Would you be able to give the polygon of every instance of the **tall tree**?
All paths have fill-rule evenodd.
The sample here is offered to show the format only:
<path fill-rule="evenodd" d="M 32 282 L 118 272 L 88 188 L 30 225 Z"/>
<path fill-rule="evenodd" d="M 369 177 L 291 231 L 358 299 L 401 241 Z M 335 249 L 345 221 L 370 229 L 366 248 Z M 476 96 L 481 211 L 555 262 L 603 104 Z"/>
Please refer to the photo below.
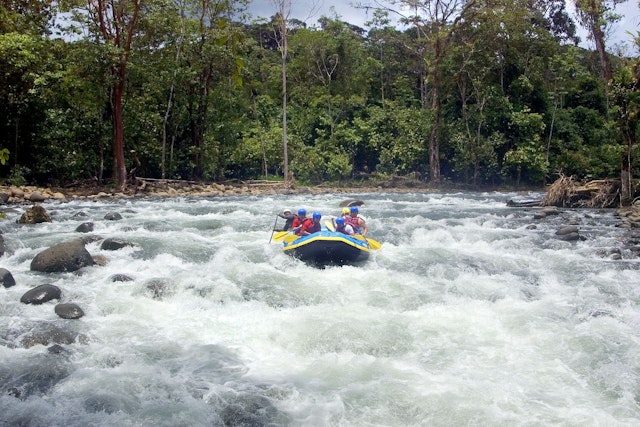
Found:
<path fill-rule="evenodd" d="M 146 0 L 88 0 L 84 3 L 78 0 L 70 0 L 69 5 L 75 12 L 75 19 L 80 22 L 85 21 L 92 38 L 103 44 L 108 55 L 109 93 L 113 139 L 112 147 L 113 151 L 113 173 L 117 190 L 122 191 L 126 188 L 127 178 L 124 151 L 124 105 L 123 100 L 129 59 L 132 52 L 132 45 L 140 12 Z"/>
<path fill-rule="evenodd" d="M 277 10 L 277 14 L 273 17 L 272 22 L 274 29 L 275 39 L 277 42 L 281 57 L 281 74 L 282 96 L 282 134 L 283 156 L 283 169 L 285 186 L 293 185 L 289 171 L 288 143 L 287 124 L 287 68 L 288 44 L 288 21 L 292 4 L 291 0 L 271 0 Z"/>
<path fill-rule="evenodd" d="M 468 23 L 479 0 L 395 0 L 392 2 L 413 11 L 412 15 L 404 17 L 403 21 L 408 24 L 412 24 L 417 30 L 418 44 L 418 51 L 429 68 L 429 85 L 424 87 L 430 89 L 429 97 L 430 101 L 422 104 L 432 110 L 432 126 L 428 142 L 429 152 L 429 168 L 431 181 L 437 185 L 441 182 L 440 159 L 440 143 L 442 123 L 441 105 L 443 97 L 441 75 L 441 67 L 449 46 L 456 31 Z M 422 46 L 422 40 L 426 41 L 426 46 Z"/>
<path fill-rule="evenodd" d="M 600 68 L 601 77 L 607 82 L 611 81 L 613 73 L 609 57 L 606 51 L 606 44 L 607 32 L 611 25 L 620 19 L 620 16 L 614 13 L 615 7 L 619 4 L 626 2 L 628 0 L 574 0 L 579 19 L 589 33 L 589 38 L 593 39 L 600 63 Z"/>

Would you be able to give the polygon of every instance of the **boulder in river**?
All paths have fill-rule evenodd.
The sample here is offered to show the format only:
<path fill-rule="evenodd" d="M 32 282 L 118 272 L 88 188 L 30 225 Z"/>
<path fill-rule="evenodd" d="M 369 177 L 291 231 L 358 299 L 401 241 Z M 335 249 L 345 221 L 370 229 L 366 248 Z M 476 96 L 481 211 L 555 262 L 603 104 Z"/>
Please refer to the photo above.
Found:
<path fill-rule="evenodd" d="M 44 284 L 36 287 L 28 291 L 22 296 L 20 301 L 26 304 L 30 304 L 39 305 L 54 299 L 60 299 L 61 295 L 61 290 L 57 286 L 49 284 Z"/>
<path fill-rule="evenodd" d="M 86 233 L 90 232 L 94 230 L 94 224 L 91 222 L 85 222 L 81 224 L 74 230 L 77 232 Z"/>
<path fill-rule="evenodd" d="M 6 269 L 4 268 L 0 268 L 0 283 L 6 288 L 12 287 L 16 284 L 15 280 L 11 273 Z"/>
<path fill-rule="evenodd" d="M 75 271 L 85 266 L 90 266 L 94 264 L 94 260 L 84 246 L 84 242 L 80 239 L 75 239 L 70 241 L 64 242 L 53 246 L 37 254 L 31 262 L 31 270 L 43 272 L 68 272 Z"/>
<path fill-rule="evenodd" d="M 127 246 L 135 246 L 131 243 L 121 239 L 112 238 L 108 238 L 103 241 L 101 245 L 101 249 L 106 250 L 117 250 L 123 248 Z"/>
<path fill-rule="evenodd" d="M 57 315 L 62 318 L 67 319 L 78 319 L 84 316 L 84 312 L 77 304 L 73 303 L 60 303 L 55 306 L 54 310 Z"/>
<path fill-rule="evenodd" d="M 105 220 L 116 221 L 114 220 L 119 220 L 123 219 L 122 215 L 120 213 L 116 212 L 109 212 L 111 213 L 107 213 L 104 217 Z"/>
<path fill-rule="evenodd" d="M 28 209 L 21 217 L 18 221 L 18 223 L 23 224 L 34 224 L 48 222 L 52 222 L 51 218 L 44 208 L 41 206 L 37 205 Z"/>

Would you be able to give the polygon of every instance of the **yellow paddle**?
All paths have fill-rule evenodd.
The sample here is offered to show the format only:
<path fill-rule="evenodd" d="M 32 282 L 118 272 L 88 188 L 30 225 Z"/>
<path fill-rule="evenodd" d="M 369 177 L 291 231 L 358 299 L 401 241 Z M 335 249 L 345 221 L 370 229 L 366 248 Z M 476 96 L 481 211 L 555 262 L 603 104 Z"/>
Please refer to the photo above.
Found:
<path fill-rule="evenodd" d="M 285 238 L 290 232 L 291 231 L 282 231 L 275 233 L 273 236 L 273 240 L 277 242 L 278 242 Z"/>
<path fill-rule="evenodd" d="M 382 244 L 374 239 L 366 238 L 367 241 L 371 249 L 376 250 L 380 249 L 382 246 Z"/>
<path fill-rule="evenodd" d="M 292 242 L 296 240 L 302 236 L 294 235 L 296 234 L 291 234 L 287 236 L 285 236 L 285 238 L 283 240 L 288 243 Z"/>
<path fill-rule="evenodd" d="M 334 225 L 332 221 L 327 220 L 327 221 L 324 222 L 325 225 L 329 231 L 335 232 L 335 230 Z"/>
<path fill-rule="evenodd" d="M 301 236 L 299 236 L 294 234 L 290 234 L 298 230 L 301 227 L 297 227 L 287 231 L 283 231 L 275 233 L 273 239 L 273 240 L 277 242 L 282 240 L 289 235 L 290 237 L 294 237 L 292 239 L 288 239 L 285 241 L 291 241 L 296 239 Z"/>
<path fill-rule="evenodd" d="M 373 239 L 367 238 L 361 235 L 355 235 L 352 237 L 354 237 L 361 240 L 365 240 L 368 242 L 370 249 L 374 250 L 378 250 L 382 247 L 381 243 Z"/>

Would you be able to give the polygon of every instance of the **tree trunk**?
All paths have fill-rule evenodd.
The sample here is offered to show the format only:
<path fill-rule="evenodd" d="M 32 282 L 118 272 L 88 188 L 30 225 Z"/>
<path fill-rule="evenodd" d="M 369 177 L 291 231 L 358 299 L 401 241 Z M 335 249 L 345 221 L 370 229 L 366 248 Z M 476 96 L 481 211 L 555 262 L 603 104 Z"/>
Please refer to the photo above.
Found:
<path fill-rule="evenodd" d="M 434 62 L 432 72 L 432 100 L 431 105 L 433 113 L 433 118 L 432 127 L 429 139 L 429 161 L 430 179 L 435 185 L 439 185 L 441 181 L 439 157 L 439 143 L 440 121 L 440 105 L 439 90 L 440 86 L 439 69 L 442 52 L 441 51 L 441 39 L 437 36 L 434 45 Z"/>
<path fill-rule="evenodd" d="M 123 98 L 125 71 L 126 69 L 124 63 L 113 68 L 112 74 L 115 80 L 112 89 L 112 116 L 113 138 L 114 176 L 116 183 L 116 189 L 119 191 L 124 191 L 126 184 L 126 169 L 124 155 L 124 137 L 123 114 Z"/>

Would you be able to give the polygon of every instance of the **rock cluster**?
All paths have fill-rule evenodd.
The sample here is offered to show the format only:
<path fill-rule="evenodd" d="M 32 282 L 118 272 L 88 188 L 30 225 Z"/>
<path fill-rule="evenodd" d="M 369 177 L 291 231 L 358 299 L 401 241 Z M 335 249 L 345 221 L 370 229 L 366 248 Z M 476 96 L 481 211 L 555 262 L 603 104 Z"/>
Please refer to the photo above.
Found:
<path fill-rule="evenodd" d="M 84 246 L 88 243 L 103 240 L 101 248 L 105 250 L 115 250 L 135 245 L 122 239 L 104 239 L 98 236 L 89 235 L 56 244 L 36 254 L 30 265 L 30 270 L 45 274 L 69 272 L 74 272 L 86 267 L 106 265 L 107 259 L 101 255 L 92 256 Z M 82 318 L 85 314 L 83 309 L 76 303 L 65 300 L 63 289 L 55 285 L 46 283 L 33 286 L 21 295 L 20 302 L 26 305 L 49 307 L 51 303 L 55 303 L 53 310 L 57 316 L 63 319 L 74 320 Z M 53 345 L 49 349 L 51 354 L 59 354 L 67 351 L 61 345 L 70 344 L 76 342 L 77 336 L 62 326 L 48 322 L 39 322 L 31 331 L 19 340 L 19 345 L 26 348 L 36 345 Z M 0 289 L 20 286 L 10 271 L 5 268 L 0 268 Z M 34 214 L 27 215 L 30 219 L 39 218 L 47 218 L 51 221 L 50 217 L 43 207 L 36 205 L 26 210 Z M 147 286 L 152 298 L 159 298 L 167 293 L 166 288 Z M 76 228 L 76 232 L 85 233 L 93 230 L 93 223 L 84 223 Z M 114 212 L 104 219 L 116 221 L 123 218 L 119 213 Z M 114 275 L 112 281 L 125 281 L 134 279 L 124 275 Z M 19 223 L 30 223 L 37 224 L 41 221 L 19 221 Z"/>
<path fill-rule="evenodd" d="M 268 195 L 306 193 L 314 194 L 331 193 L 368 192 L 379 191 L 383 187 L 360 187 L 356 189 L 351 188 L 329 187 L 322 185 L 313 187 L 301 186 L 291 188 L 278 181 L 257 181 L 222 183 L 205 183 L 189 181 L 150 179 L 137 178 L 133 184 L 128 185 L 125 191 L 108 190 L 102 186 L 89 186 L 59 189 L 30 186 L 0 186 L 0 204 L 34 204 L 45 201 L 57 200 L 62 202 L 79 199 L 129 198 L 150 197 L 157 198 L 178 197 L 214 197 L 248 195 Z M 415 187 L 399 187 L 397 188 L 384 188 L 384 191 L 416 191 Z"/>

